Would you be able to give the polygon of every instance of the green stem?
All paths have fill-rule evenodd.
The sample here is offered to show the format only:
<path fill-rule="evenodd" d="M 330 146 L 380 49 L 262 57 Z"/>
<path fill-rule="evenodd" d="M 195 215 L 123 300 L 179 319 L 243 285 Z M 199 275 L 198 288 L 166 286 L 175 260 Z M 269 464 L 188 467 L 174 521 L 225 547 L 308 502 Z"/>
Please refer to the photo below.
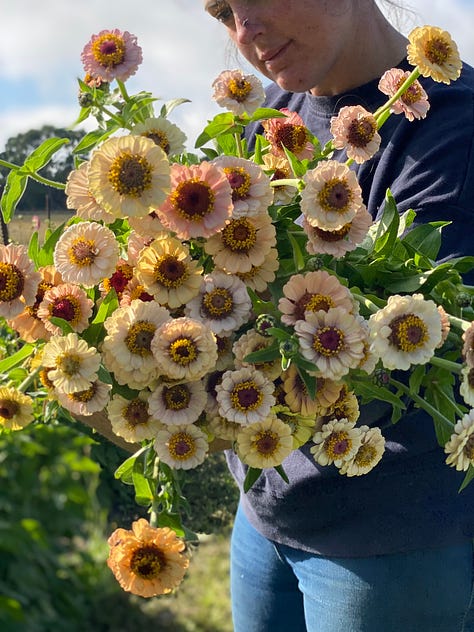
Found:
<path fill-rule="evenodd" d="M 237 154 L 239 158 L 244 158 L 244 153 L 243 148 L 241 135 L 237 133 L 234 136 L 236 142 L 237 150 Z"/>
<path fill-rule="evenodd" d="M 448 428 L 451 432 L 453 424 L 435 408 L 420 396 L 410 391 L 409 387 L 395 379 L 390 378 L 390 384 L 411 398 L 417 405 L 428 413 L 433 419 L 438 421 Z"/>
<path fill-rule="evenodd" d="M 63 190 L 65 189 L 65 184 L 58 182 L 54 181 L 39 175 L 38 173 L 29 171 L 25 169 L 24 165 L 20 166 L 10 162 L 0 159 L 0 166 L 5 167 L 13 171 L 18 171 L 23 170 L 22 175 L 29 177 L 42 184 L 55 188 Z"/>
<path fill-rule="evenodd" d="M 373 313 L 375 313 L 381 309 L 380 307 L 376 305 L 376 304 L 367 297 L 352 292 L 352 296 L 360 303 L 363 305 Z"/>
<path fill-rule="evenodd" d="M 155 493 L 154 495 L 150 512 L 150 525 L 153 527 L 157 527 L 158 523 L 159 510 L 158 509 L 158 499 Z M 160 465 L 160 461 L 158 456 L 155 456 L 153 467 L 153 481 L 158 485 Z"/>
<path fill-rule="evenodd" d="M 273 180 L 269 183 L 273 187 L 288 186 L 290 186 L 298 189 L 300 184 L 300 179 L 294 178 L 287 178 L 283 179 Z"/>
<path fill-rule="evenodd" d="M 452 373 L 460 374 L 462 370 L 462 366 L 459 364 L 446 359 L 434 356 L 430 359 L 430 363 L 435 366 L 445 369 Z"/>
<path fill-rule="evenodd" d="M 465 331 L 471 326 L 471 322 L 468 321 L 458 317 L 448 314 L 448 317 L 451 324 L 464 331 Z"/>
<path fill-rule="evenodd" d="M 20 166 L 13 163 L 8 162 L 4 160 L 0 159 L 0 166 L 6 167 L 7 168 L 11 170 L 16 170 L 20 169 Z"/>
<path fill-rule="evenodd" d="M 124 101 L 128 103 L 130 101 L 130 97 L 129 96 L 125 85 L 121 80 L 117 79 L 117 84 L 119 88 L 121 95 L 124 100 Z"/>
<path fill-rule="evenodd" d="M 105 114 L 112 120 L 120 127 L 126 127 L 125 123 L 122 117 L 119 116 L 115 114 L 107 108 L 100 106 L 101 111 Z"/>
<path fill-rule="evenodd" d="M 25 393 L 36 378 L 40 372 L 42 368 L 41 366 L 40 366 L 35 369 L 22 381 L 18 387 L 16 387 L 19 392 Z"/>
<path fill-rule="evenodd" d="M 415 67 L 410 74 L 391 98 L 389 98 L 385 104 L 375 111 L 374 116 L 377 120 L 385 111 L 389 111 L 391 106 L 404 94 L 407 90 L 418 78 L 420 74 L 418 67 Z"/>

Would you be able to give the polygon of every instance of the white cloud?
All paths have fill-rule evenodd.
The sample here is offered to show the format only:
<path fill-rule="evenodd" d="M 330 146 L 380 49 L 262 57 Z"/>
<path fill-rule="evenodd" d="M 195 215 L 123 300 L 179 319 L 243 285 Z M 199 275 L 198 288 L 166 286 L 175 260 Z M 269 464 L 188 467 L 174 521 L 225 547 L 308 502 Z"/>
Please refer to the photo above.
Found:
<path fill-rule="evenodd" d="M 220 110 L 211 100 L 211 82 L 221 70 L 237 63 L 226 58 L 227 40 L 224 28 L 204 13 L 201 0 L 142 0 L 131 7 L 129 0 L 114 0 L 112 13 L 110 3 L 85 0 L 74 2 L 67 0 L 16 0 L 2 5 L 0 48 L 0 78 L 33 86 L 43 105 L 21 99 L 7 108 L 0 103 L 0 150 L 7 139 L 14 134 L 45 124 L 68 125 L 78 113 L 76 77 L 83 74 L 79 53 L 92 34 L 104 28 L 120 28 L 134 33 L 143 49 L 144 61 L 137 74 L 129 83 L 131 91 L 146 90 L 166 100 L 179 97 L 189 98 L 193 103 L 184 105 L 173 112 L 172 120 L 182 127 L 190 139 L 194 139 L 207 119 Z M 474 41 L 470 32 L 474 19 L 474 2 L 460 0 L 411 0 L 410 5 L 416 14 L 401 21 L 405 33 L 417 24 L 427 23 L 442 26 L 452 34 L 465 60 L 474 63 Z"/>

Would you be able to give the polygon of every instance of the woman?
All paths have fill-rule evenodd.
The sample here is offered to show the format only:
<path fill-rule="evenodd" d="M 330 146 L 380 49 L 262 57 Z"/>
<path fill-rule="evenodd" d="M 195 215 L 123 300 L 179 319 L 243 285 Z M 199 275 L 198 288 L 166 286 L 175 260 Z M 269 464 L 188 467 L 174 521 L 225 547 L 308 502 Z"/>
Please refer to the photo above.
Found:
<path fill-rule="evenodd" d="M 316 465 L 305 447 L 283 462 L 290 483 L 286 485 L 272 469 L 265 472 L 249 492 L 242 495 L 233 535 L 231 585 L 235 632 L 351 632 L 449 632 L 474 630 L 474 613 L 470 613 L 473 579 L 474 484 L 458 495 L 463 477 L 445 464 L 429 418 L 418 410 L 410 410 L 395 427 L 381 405 L 362 407 L 360 423 L 380 425 L 386 440 L 386 452 L 380 464 L 366 476 L 348 478 Z M 298 112 L 308 127 L 324 143 L 330 138 L 329 121 L 343 105 L 361 104 L 372 112 L 386 99 L 377 88 L 380 76 L 390 67 L 410 68 L 405 60 L 407 40 L 389 24 L 373 0 L 205 0 L 207 13 L 222 22 L 242 55 L 272 82 L 268 88 L 266 106 Z M 356 168 L 367 208 L 375 219 L 380 216 L 387 187 L 391 189 L 400 212 L 414 208 L 418 223 L 444 219 L 453 223 L 443 231 L 442 257 L 471 254 L 474 223 L 473 110 L 474 71 L 465 65 L 460 79 L 451 86 L 422 81 L 431 102 L 427 120 L 409 123 L 403 116 L 392 116 L 381 130 L 382 145 L 374 158 Z M 245 473 L 239 460 L 231 453 L 227 454 L 230 467 L 240 487 Z M 250 140 L 256 129 L 247 130 Z"/>

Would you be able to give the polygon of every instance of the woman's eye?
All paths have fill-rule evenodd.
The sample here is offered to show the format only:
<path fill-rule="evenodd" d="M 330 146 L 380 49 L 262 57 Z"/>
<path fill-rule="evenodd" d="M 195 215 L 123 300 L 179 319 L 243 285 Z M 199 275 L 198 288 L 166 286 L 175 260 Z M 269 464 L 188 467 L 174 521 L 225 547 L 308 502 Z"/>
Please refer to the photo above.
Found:
<path fill-rule="evenodd" d="M 233 12 L 231 8 L 227 2 L 222 1 L 218 1 L 208 6 L 207 10 L 210 14 L 213 17 L 224 24 L 225 24 L 233 20 Z"/>

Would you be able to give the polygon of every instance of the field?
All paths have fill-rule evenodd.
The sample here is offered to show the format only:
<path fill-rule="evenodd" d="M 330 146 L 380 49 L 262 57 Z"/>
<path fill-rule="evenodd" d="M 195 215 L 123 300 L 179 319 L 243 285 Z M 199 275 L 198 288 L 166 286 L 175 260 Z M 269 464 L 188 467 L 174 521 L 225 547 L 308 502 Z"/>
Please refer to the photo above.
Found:
<path fill-rule="evenodd" d="M 71 217 L 71 212 L 63 211 L 55 211 L 50 213 L 49 218 L 47 213 L 43 211 L 37 211 L 35 212 L 21 212 L 17 213 L 11 223 L 8 224 L 8 228 L 10 241 L 27 245 L 33 233 L 38 230 L 40 241 L 42 243 L 46 229 L 49 228 L 53 230 Z"/>

